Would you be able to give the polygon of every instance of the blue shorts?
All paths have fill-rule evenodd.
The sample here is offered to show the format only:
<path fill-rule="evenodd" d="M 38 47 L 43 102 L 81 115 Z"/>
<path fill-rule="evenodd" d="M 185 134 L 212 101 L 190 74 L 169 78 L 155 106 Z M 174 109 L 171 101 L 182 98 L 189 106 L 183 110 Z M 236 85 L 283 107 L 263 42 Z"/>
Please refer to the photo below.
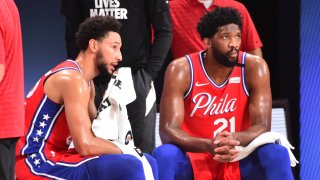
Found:
<path fill-rule="evenodd" d="M 267 144 L 258 148 L 248 156 L 240 161 L 240 169 L 241 179 L 248 180 L 252 180 L 279 179 L 280 176 L 282 180 L 293 180 L 293 176 L 291 171 L 289 155 L 286 148 L 280 145 L 276 144 Z M 159 175 L 159 180 L 193 180 L 193 175 L 192 166 L 189 158 L 187 154 L 175 145 L 169 144 L 165 144 L 156 148 L 153 152 L 153 156 L 156 160 L 158 165 Z"/>

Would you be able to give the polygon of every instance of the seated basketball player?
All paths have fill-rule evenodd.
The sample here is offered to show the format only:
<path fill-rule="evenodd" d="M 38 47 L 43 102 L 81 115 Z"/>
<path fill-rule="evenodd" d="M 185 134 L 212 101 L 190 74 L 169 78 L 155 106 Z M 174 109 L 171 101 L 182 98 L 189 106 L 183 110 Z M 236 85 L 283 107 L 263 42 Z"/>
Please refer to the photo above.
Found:
<path fill-rule="evenodd" d="M 234 180 L 239 179 L 293 179 L 288 152 L 286 148 L 274 143 L 261 146 L 245 158 L 239 161 L 231 162 L 240 154 L 235 146 L 245 146 L 262 133 L 270 131 L 271 111 L 272 99 L 270 85 L 269 69 L 265 61 L 259 57 L 239 51 L 241 44 L 241 32 L 242 24 L 240 14 L 232 8 L 217 8 L 212 12 L 208 13 L 202 17 L 197 27 L 199 33 L 206 47 L 206 50 L 188 55 L 171 62 L 166 71 L 164 87 L 161 101 L 160 116 L 160 134 L 163 145 L 154 150 L 153 155 L 157 160 L 159 172 L 159 178 L 164 180 L 181 179 L 217 180 L 230 179 Z"/>
<path fill-rule="evenodd" d="M 122 152 L 116 145 L 109 141 L 94 136 L 91 127 L 91 121 L 96 115 L 96 110 L 94 104 L 94 87 L 91 80 L 101 73 L 106 73 L 111 74 L 122 59 L 120 49 L 122 44 L 119 33 L 120 29 L 120 23 L 112 17 L 97 17 L 88 19 L 82 23 L 77 34 L 77 42 L 81 51 L 75 61 L 68 60 L 63 62 L 42 76 L 31 92 L 30 91 L 25 102 L 26 119 L 25 130 L 25 136 L 20 139 L 17 146 L 16 161 L 16 175 L 17 179 L 41 179 L 45 178 L 54 179 L 135 179 L 137 180 L 145 179 L 143 166 L 140 160 L 132 155 L 122 154 Z M 153 170 L 154 175 L 157 180 L 157 174 L 156 163 L 152 156 L 145 154 Z M 75 148 L 74 150 L 68 150 L 72 138 Z"/>

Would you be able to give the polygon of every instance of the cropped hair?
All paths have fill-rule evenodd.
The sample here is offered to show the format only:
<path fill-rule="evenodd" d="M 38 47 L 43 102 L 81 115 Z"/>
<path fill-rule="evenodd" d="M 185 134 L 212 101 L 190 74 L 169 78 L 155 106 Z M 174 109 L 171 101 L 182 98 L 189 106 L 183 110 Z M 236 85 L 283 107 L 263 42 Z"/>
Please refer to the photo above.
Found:
<path fill-rule="evenodd" d="M 80 50 L 86 50 L 90 39 L 100 40 L 106 36 L 108 36 L 109 31 L 110 32 L 115 32 L 120 33 L 121 23 L 113 17 L 111 16 L 94 16 L 96 17 L 91 17 L 87 18 L 84 22 L 80 24 L 79 28 L 76 34 L 76 41 L 77 45 Z"/>
<path fill-rule="evenodd" d="M 212 36 L 217 32 L 219 27 L 227 25 L 232 23 L 238 25 L 241 30 L 242 28 L 242 22 L 240 13 L 235 9 L 234 8 L 226 7 L 217 7 L 217 8 L 201 17 L 200 21 L 197 25 L 197 30 L 201 37 L 201 39 L 214 37 Z"/>

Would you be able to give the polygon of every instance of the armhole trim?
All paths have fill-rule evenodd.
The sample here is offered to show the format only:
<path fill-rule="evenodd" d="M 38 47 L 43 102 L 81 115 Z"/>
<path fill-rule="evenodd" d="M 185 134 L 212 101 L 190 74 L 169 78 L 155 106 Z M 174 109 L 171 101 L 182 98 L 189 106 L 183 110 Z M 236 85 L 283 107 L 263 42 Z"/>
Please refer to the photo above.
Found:
<path fill-rule="evenodd" d="M 194 76 L 193 71 L 194 73 L 193 65 L 191 59 L 189 55 L 186 55 L 186 57 L 188 61 L 190 68 L 190 82 L 189 87 L 187 91 L 184 96 L 184 99 L 186 99 L 190 93 L 191 92 L 194 79 Z"/>

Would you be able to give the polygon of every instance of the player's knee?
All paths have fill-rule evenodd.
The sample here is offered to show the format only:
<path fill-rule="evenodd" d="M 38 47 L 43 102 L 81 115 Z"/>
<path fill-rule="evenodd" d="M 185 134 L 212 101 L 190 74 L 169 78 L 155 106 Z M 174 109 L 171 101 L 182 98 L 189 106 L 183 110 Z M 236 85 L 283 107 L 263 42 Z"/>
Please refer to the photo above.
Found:
<path fill-rule="evenodd" d="M 126 154 L 123 154 L 119 155 L 110 155 L 100 156 L 99 160 L 95 161 L 92 167 L 93 167 L 93 171 L 98 174 L 105 175 L 105 177 L 130 177 L 130 179 L 143 179 L 144 175 L 143 167 L 142 163 L 139 159 L 132 155 Z"/>
<path fill-rule="evenodd" d="M 141 161 L 136 157 L 132 155 L 130 155 L 124 154 L 123 157 L 123 162 L 125 162 L 125 166 L 123 166 L 121 167 L 129 171 L 133 169 L 136 170 L 143 170 L 143 167 Z"/>
<path fill-rule="evenodd" d="M 153 151 L 152 156 L 158 160 L 159 159 L 173 159 L 176 155 L 178 151 L 182 151 L 176 146 L 171 144 L 164 144 L 158 147 Z"/>
<path fill-rule="evenodd" d="M 266 144 L 257 149 L 259 156 L 260 157 L 264 159 L 268 159 L 270 161 L 281 161 L 289 158 L 289 155 L 287 149 L 285 147 L 278 144 Z"/>

